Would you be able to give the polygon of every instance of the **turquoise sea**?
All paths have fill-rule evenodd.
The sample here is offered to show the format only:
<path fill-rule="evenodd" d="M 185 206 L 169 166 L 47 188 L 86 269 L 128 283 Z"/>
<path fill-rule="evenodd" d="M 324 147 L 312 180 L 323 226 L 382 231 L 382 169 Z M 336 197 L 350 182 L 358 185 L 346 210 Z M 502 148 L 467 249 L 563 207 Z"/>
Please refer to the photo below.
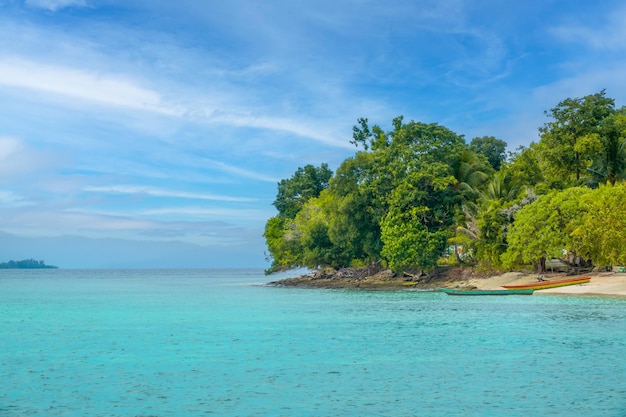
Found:
<path fill-rule="evenodd" d="M 452 297 L 433 292 L 377 292 L 273 288 L 261 285 L 270 279 L 256 270 L 0 270 L 0 417 L 37 416 L 409 416 L 626 416 L 626 299 L 572 296 Z"/>

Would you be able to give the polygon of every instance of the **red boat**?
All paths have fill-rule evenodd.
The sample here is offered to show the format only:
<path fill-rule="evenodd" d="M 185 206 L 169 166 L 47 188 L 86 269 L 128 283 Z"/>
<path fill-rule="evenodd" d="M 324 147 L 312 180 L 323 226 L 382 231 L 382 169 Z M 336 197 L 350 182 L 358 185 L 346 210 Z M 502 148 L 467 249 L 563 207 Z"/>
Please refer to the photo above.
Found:
<path fill-rule="evenodd" d="M 588 276 L 584 276 L 586 277 L 582 277 L 565 279 L 549 281 L 543 281 L 529 284 L 517 285 L 506 285 L 502 287 L 509 289 L 531 289 L 536 290 L 552 288 L 573 285 L 588 283 L 592 279 Z"/>

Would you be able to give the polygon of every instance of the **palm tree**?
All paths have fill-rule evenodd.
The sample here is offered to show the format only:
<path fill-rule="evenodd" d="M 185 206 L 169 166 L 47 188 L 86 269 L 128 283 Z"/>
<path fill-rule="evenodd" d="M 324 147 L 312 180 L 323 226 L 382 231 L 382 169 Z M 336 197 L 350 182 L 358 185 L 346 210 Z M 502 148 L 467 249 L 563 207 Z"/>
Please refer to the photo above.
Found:
<path fill-rule="evenodd" d="M 460 253 L 459 247 L 468 242 L 466 230 L 476 229 L 471 225 L 475 223 L 476 201 L 480 196 L 479 188 L 488 180 L 489 174 L 492 169 L 487 160 L 481 157 L 476 153 L 470 149 L 465 149 L 458 156 L 452 165 L 453 174 L 457 182 L 453 187 L 461 193 L 463 197 L 455 215 L 454 228 L 454 236 L 449 239 L 449 243 L 453 245 L 456 259 L 459 264 L 463 263 Z"/>
<path fill-rule="evenodd" d="M 452 164 L 453 175 L 457 181 L 455 188 L 464 192 L 468 193 L 473 196 L 477 194 L 477 189 L 488 180 L 490 171 L 492 170 L 487 161 L 482 159 L 473 151 L 469 149 L 464 149 Z"/>
<path fill-rule="evenodd" d="M 520 186 L 519 182 L 515 180 L 509 181 L 506 172 L 498 171 L 494 175 L 491 181 L 488 183 L 486 188 L 482 195 L 483 201 L 511 201 L 518 197 L 523 187 Z"/>

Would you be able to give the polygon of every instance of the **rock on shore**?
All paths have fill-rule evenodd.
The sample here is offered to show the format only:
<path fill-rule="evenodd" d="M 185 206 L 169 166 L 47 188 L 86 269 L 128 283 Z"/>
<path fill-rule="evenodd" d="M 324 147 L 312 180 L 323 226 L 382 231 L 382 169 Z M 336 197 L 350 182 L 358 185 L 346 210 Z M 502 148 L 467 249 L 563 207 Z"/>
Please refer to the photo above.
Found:
<path fill-rule="evenodd" d="M 433 273 L 403 274 L 395 274 L 391 270 L 373 271 L 363 268 L 344 268 L 337 270 L 328 268 L 292 278 L 288 278 L 267 283 L 272 286 L 309 288 L 344 289 L 385 290 L 434 290 L 463 278 L 469 278 L 470 269 L 456 268 L 442 268 Z"/>
<path fill-rule="evenodd" d="M 489 275 L 477 274 L 472 268 L 452 267 L 438 269 L 435 273 L 425 274 L 398 275 L 389 270 L 374 272 L 363 268 L 325 269 L 301 276 L 274 281 L 267 284 L 271 286 L 284 287 L 337 289 L 372 290 L 396 290 L 415 291 L 436 290 L 442 287 L 450 288 L 477 289 L 485 290 L 494 289 L 502 289 L 502 285 L 519 285 L 537 281 L 537 274 L 528 272 L 509 272 Z M 595 272 L 584 275 L 591 276 L 591 283 L 536 291 L 536 294 L 566 294 L 589 295 L 606 295 L 626 297 L 626 273 Z M 565 278 L 565 273 L 546 273 L 542 278 L 548 280 L 553 280 Z"/>

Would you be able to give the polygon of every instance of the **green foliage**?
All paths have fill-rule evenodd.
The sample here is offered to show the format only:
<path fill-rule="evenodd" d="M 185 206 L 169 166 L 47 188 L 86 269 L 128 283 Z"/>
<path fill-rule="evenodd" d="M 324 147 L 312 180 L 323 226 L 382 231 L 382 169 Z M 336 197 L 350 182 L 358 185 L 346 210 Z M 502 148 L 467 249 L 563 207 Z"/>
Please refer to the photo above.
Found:
<path fill-rule="evenodd" d="M 298 168 L 291 178 L 281 180 L 278 184 L 278 192 L 274 204 L 278 211 L 278 215 L 269 219 L 266 225 L 264 235 L 269 253 L 267 257 L 272 261 L 272 266 L 265 272 L 269 273 L 296 267 L 309 266 L 308 262 L 303 256 L 303 244 L 308 243 L 302 241 L 302 232 L 297 230 L 294 219 L 307 203 L 311 199 L 318 197 L 322 191 L 328 187 L 328 183 L 333 173 L 324 162 L 319 168 L 307 164 L 304 168 Z"/>
<path fill-rule="evenodd" d="M 626 222 L 626 182 L 619 182 L 614 185 L 609 183 L 589 193 L 583 197 L 582 202 L 584 209 L 584 214 L 578 227 L 573 231 L 574 247 L 578 254 L 592 261 L 596 265 L 600 266 L 621 265 L 626 265 Z"/>
<path fill-rule="evenodd" d="M 298 260 L 298 255 L 301 251 L 300 243 L 297 235 L 295 231 L 295 226 L 292 220 L 279 215 L 269 219 L 266 223 L 264 235 L 269 252 L 268 257 L 272 262 L 271 267 L 265 272 L 269 273 L 288 269 L 301 266 Z"/>
<path fill-rule="evenodd" d="M 507 145 L 505 141 L 498 139 L 492 136 L 485 136 L 473 138 L 470 144 L 471 149 L 478 154 L 485 156 L 494 170 L 499 170 L 501 165 L 506 160 L 506 147 Z"/>
<path fill-rule="evenodd" d="M 345 160 L 331 179 L 327 174 L 331 171 L 324 165 L 319 169 L 309 166 L 299 169 L 291 179 L 281 181 L 275 205 L 280 214 L 267 222 L 265 235 L 270 254 L 273 259 L 272 269 L 300 266 L 315 267 L 333 267 L 372 263 L 385 260 L 402 269 L 409 267 L 431 268 L 442 253 L 464 195 L 478 195 L 473 187 L 487 180 L 488 161 L 469 150 L 462 137 L 442 126 L 415 122 L 404 123 L 402 116 L 393 120 L 394 129 L 386 134 L 379 126 L 368 127 L 367 119 L 360 119 L 354 129 L 353 143 L 364 148 L 353 157 Z M 418 245 L 415 249 L 420 255 L 406 258 L 399 242 L 406 242 L 408 238 Z M 417 213 L 414 209 L 420 211 L 406 223 L 405 213 Z M 413 234 L 400 237 L 403 230 Z"/>
<path fill-rule="evenodd" d="M 580 201 L 592 190 L 585 187 L 575 187 L 560 191 L 553 191 L 546 195 L 540 197 L 532 203 L 525 206 L 518 211 L 507 237 L 508 249 L 502 256 L 503 266 L 510 268 L 531 263 L 537 267 L 541 273 L 546 259 L 562 258 L 565 250 L 571 250 L 575 244 L 571 235 L 579 223 L 584 211 Z"/>
<path fill-rule="evenodd" d="M 382 221 L 382 239 L 384 243 L 382 254 L 391 269 L 398 272 L 414 268 L 429 270 L 436 266 L 437 259 L 441 256 L 446 246 L 447 234 L 445 230 L 430 232 L 420 220 L 426 209 L 413 208 L 408 213 L 399 213 L 392 210 Z"/>
<path fill-rule="evenodd" d="M 452 162 L 451 166 L 452 170 L 452 174 L 456 180 L 455 187 L 463 192 L 468 199 L 472 199 L 479 196 L 478 190 L 486 184 L 493 173 L 493 169 L 485 157 L 468 148 L 462 150 Z"/>
<path fill-rule="evenodd" d="M 328 231 L 329 227 L 328 217 L 324 208 L 324 198 L 315 198 L 310 200 L 298 214 L 294 222 L 296 233 L 300 240 L 299 266 L 311 268 L 317 268 L 321 266 L 338 266 L 347 260 L 338 259 L 334 245 L 330 239 Z"/>
<path fill-rule="evenodd" d="M 455 180 L 450 176 L 446 177 L 442 175 L 448 168 L 441 164 L 432 164 L 424 171 L 411 173 L 408 180 L 397 187 L 390 196 L 391 208 L 381 222 L 383 248 L 381 254 L 388 262 L 391 269 L 395 271 L 401 271 L 413 268 L 430 270 L 436 265 L 437 259 L 443 254 L 448 236 L 447 227 L 452 220 L 442 212 L 437 213 L 432 210 L 440 210 L 438 206 L 428 207 L 429 197 L 435 194 L 439 194 L 438 200 L 444 203 L 447 186 Z"/>
<path fill-rule="evenodd" d="M 597 155 L 588 171 L 593 175 L 594 179 L 601 183 L 609 182 L 613 184 L 622 179 L 626 179 L 626 108 L 622 108 L 616 113 L 611 116 L 604 119 L 600 127 L 601 134 L 590 135 L 587 139 L 589 143 L 588 147 L 592 148 Z"/>
<path fill-rule="evenodd" d="M 520 208 L 534 200 L 534 194 L 528 193 L 524 187 L 520 186 L 518 181 L 509 179 L 507 171 L 496 172 L 482 193 L 482 199 L 476 221 L 476 225 L 478 230 L 476 239 L 473 245 L 476 251 L 476 257 L 483 267 L 490 268 L 501 268 L 501 256 L 506 250 L 508 229 Z"/>
<path fill-rule="evenodd" d="M 365 152 L 358 152 L 354 158 L 348 158 L 337 170 L 337 174 L 331 181 L 328 192 L 329 198 L 328 205 L 329 235 L 341 257 L 363 262 L 374 262 L 380 259 L 380 252 L 382 245 L 380 238 L 380 220 L 388 208 L 385 197 L 392 187 L 391 181 L 387 180 L 388 175 L 376 154 Z"/>
<path fill-rule="evenodd" d="M 433 269 L 443 254 L 455 253 L 457 262 L 477 261 L 479 267 L 494 268 L 530 263 L 541 266 L 545 258 L 560 256 L 563 250 L 570 250 L 599 264 L 626 262 L 620 242 L 626 241 L 625 212 L 620 203 L 626 200 L 622 181 L 626 176 L 626 107 L 615 111 L 614 102 L 602 92 L 581 98 L 565 99 L 546 114 L 552 119 L 540 128 L 541 141 L 518 149 L 504 158 L 505 142 L 490 136 L 474 138 L 468 146 L 463 137 L 436 123 L 405 122 L 402 117 L 395 118 L 389 133 L 375 125 L 370 127 L 366 118 L 358 119 L 351 142 L 358 148 L 356 153 L 342 162 L 334 175 L 325 163 L 317 168 L 310 165 L 298 169 L 293 176 L 280 182 L 275 203 L 279 215 L 268 220 L 264 234 L 272 263 L 270 271 L 303 266 L 311 268 L 338 267 L 383 263 L 397 271 Z M 596 186 L 603 183 L 616 184 L 592 191 L 579 185 Z M 456 249 L 463 246 L 462 257 Z"/>
<path fill-rule="evenodd" d="M 541 136 L 541 140 L 538 146 L 542 167 L 546 175 L 555 183 L 560 183 L 562 187 L 580 183 L 598 153 L 599 139 L 606 132 L 601 128 L 606 118 L 613 116 L 615 112 L 613 99 L 605 97 L 605 90 L 599 93 L 581 98 L 568 98 L 560 102 L 557 106 L 545 114 L 553 119 L 539 129 Z"/>
<path fill-rule="evenodd" d="M 279 212 L 281 216 L 293 219 L 309 199 L 319 196 L 320 192 L 328 187 L 328 183 L 333 173 L 324 162 L 319 168 L 307 164 L 304 168 L 298 168 L 291 178 L 281 180 L 278 185 L 278 192 L 275 200 L 273 204 Z"/>
<path fill-rule="evenodd" d="M 545 181 L 544 174 L 540 165 L 539 155 L 540 151 L 537 149 L 537 145 L 533 143 L 528 148 L 521 146 L 509 154 L 509 162 L 503 165 L 503 171 L 506 175 L 509 182 L 514 183 L 522 187 L 543 188 Z"/>

